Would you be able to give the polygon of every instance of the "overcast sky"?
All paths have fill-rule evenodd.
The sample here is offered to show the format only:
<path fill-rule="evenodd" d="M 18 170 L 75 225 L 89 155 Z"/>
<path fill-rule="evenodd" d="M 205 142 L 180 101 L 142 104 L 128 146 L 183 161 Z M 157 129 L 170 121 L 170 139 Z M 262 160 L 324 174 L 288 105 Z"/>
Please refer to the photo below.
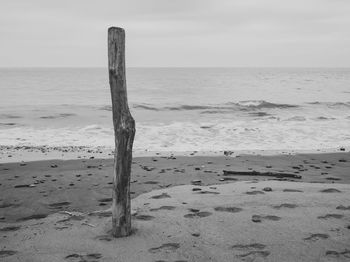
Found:
<path fill-rule="evenodd" d="M 123 0 L 0 0 L 0 67 L 25 66 L 107 66 L 107 27 L 112 26 L 120 26 L 125 28 L 127 41 L 126 45 L 127 59 L 126 63 L 129 67 L 152 66 L 247 66 L 251 67 L 266 66 L 310 66 L 333 67 L 350 67 L 350 0 Z"/>

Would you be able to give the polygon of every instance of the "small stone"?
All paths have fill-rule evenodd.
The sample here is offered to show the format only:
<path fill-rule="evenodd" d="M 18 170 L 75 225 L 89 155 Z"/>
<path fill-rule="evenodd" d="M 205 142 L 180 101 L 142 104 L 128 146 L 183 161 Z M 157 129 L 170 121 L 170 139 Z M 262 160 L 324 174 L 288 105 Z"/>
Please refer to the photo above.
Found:
<path fill-rule="evenodd" d="M 191 183 L 194 184 L 201 184 L 202 181 L 200 180 L 192 180 Z"/>
<path fill-rule="evenodd" d="M 256 223 L 262 222 L 261 217 L 258 215 L 253 215 L 252 217 L 252 221 Z"/>
<path fill-rule="evenodd" d="M 22 184 L 20 185 L 15 185 L 14 188 L 21 188 L 30 187 L 30 185 L 28 184 Z"/>
<path fill-rule="evenodd" d="M 141 168 L 147 171 L 152 171 L 156 168 L 155 167 L 141 166 Z"/>
<path fill-rule="evenodd" d="M 272 190 L 272 188 L 270 187 L 267 187 L 263 188 L 263 191 L 267 192 L 271 192 Z"/>

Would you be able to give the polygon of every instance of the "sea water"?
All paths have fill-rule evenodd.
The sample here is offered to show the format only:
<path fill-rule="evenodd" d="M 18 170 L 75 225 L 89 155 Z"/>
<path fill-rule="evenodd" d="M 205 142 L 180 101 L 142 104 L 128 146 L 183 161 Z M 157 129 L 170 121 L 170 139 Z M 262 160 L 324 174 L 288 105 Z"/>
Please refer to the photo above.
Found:
<path fill-rule="evenodd" d="M 296 151 L 327 149 L 350 147 L 350 69 L 310 68 L 127 68 L 127 85 L 129 105 L 136 122 L 136 134 L 134 148 L 135 152 L 150 151 L 178 151 L 265 150 L 292 150 Z M 54 147 L 77 146 L 112 149 L 114 145 L 108 70 L 104 68 L 1 68 L 0 72 L 0 146 L 41 146 Z"/>

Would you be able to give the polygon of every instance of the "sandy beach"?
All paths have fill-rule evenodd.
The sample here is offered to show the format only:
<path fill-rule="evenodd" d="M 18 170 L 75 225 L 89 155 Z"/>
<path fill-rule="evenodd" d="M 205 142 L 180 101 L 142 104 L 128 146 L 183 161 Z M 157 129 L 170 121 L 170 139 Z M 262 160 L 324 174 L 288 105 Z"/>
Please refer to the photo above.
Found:
<path fill-rule="evenodd" d="M 1 260 L 6 261 L 346 261 L 350 256 L 350 213 L 350 155 L 347 151 L 342 153 L 263 156 L 253 155 L 229 156 L 167 156 L 139 157 L 133 159 L 131 182 L 134 235 L 124 239 L 112 239 L 108 232 L 111 225 L 109 207 L 111 203 L 113 159 L 105 159 L 51 160 L 27 162 L 4 163 L 0 165 L 0 180 L 1 196 L 0 208 Z M 108 210 L 101 213 L 97 210 Z"/>
<path fill-rule="evenodd" d="M 0 16 L 0 262 L 350 262 L 350 1 L 312 0 L 278 1 L 274 0 L 230 1 L 189 0 L 175 1 L 87 1 L 1 0 Z"/>

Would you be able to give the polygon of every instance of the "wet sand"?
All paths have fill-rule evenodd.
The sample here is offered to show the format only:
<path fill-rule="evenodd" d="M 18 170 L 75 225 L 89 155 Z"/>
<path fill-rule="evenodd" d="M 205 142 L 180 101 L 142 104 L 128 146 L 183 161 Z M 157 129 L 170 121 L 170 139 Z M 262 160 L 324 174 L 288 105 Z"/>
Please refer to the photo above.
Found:
<path fill-rule="evenodd" d="M 264 226 L 266 222 L 280 221 L 278 213 L 282 210 L 296 210 L 294 205 L 303 206 L 303 197 L 311 197 L 310 207 L 319 204 L 322 212 L 304 211 L 296 218 L 315 216 L 318 222 L 311 231 L 299 239 L 303 243 L 318 243 L 326 238 L 330 241 L 334 232 L 341 234 L 343 238 L 337 240 L 340 246 L 329 244 L 328 256 L 318 244 L 314 254 L 322 254 L 325 259 L 347 259 L 350 255 L 346 251 L 343 241 L 349 238 L 349 219 L 350 153 L 340 153 L 264 156 L 245 155 L 237 157 L 225 156 L 217 157 L 201 156 L 183 157 L 163 156 L 134 158 L 132 169 L 131 188 L 134 208 L 140 208 L 154 189 L 166 194 L 172 191 L 174 186 L 182 185 L 191 192 L 186 201 L 178 197 L 177 204 L 164 202 L 159 206 L 154 206 L 144 214 L 136 210 L 135 220 L 147 221 L 147 232 L 155 231 L 154 235 L 160 233 L 155 228 L 159 224 L 166 225 L 169 221 L 166 215 L 162 221 L 154 220 L 152 212 L 168 214 L 175 211 L 170 206 L 176 206 L 181 202 L 193 202 L 193 210 L 184 214 L 175 212 L 179 216 L 189 219 L 209 219 L 206 225 L 211 228 L 220 227 L 220 220 L 225 218 L 227 212 L 236 213 L 248 206 L 254 209 L 249 214 L 249 225 L 243 222 L 241 230 L 230 237 L 230 245 L 237 245 L 239 252 L 231 252 L 228 258 L 246 261 L 271 261 L 273 251 L 264 247 L 242 247 L 238 245 L 249 245 L 256 237 L 261 238 L 263 234 L 269 234 L 269 230 L 276 230 Z M 94 223 L 100 223 L 103 227 L 98 227 L 99 235 L 108 227 L 110 218 L 97 218 L 102 220 L 86 220 L 86 214 L 99 210 L 107 209 L 111 202 L 113 159 L 55 160 L 0 164 L 0 233 L 2 241 L 0 250 L 9 252 L 0 252 L 0 258 L 10 261 L 15 261 L 27 254 L 23 247 L 15 248 L 16 241 L 28 234 L 22 229 L 38 231 L 42 222 L 44 235 L 50 238 L 52 232 L 61 231 L 64 239 L 82 229 L 82 236 L 95 230 Z M 205 246 L 204 242 L 213 240 L 203 239 L 190 249 L 189 243 L 181 242 L 178 249 L 170 245 L 161 247 L 165 243 L 179 243 L 169 238 L 169 242 L 150 243 L 151 247 L 147 246 L 150 256 L 144 261 L 195 261 L 205 258 L 195 255 Z M 99 253 L 98 257 L 90 256 L 83 249 L 94 243 L 87 241 L 87 245 L 78 247 L 73 253 L 66 250 L 57 256 L 57 260 L 43 256 L 51 261 L 112 261 L 112 253 Z M 301 178 L 261 176 L 225 175 L 223 170 L 234 171 L 250 171 L 295 174 Z M 222 197 L 225 187 L 216 195 L 214 187 L 219 188 L 221 184 L 228 184 L 237 191 L 246 190 L 230 199 L 235 199 L 235 206 L 231 209 Z M 79 212 L 75 224 L 53 225 L 67 214 L 56 214 L 61 211 Z M 238 237 L 244 227 L 249 229 L 250 223 L 261 223 L 264 232 L 252 233 Z M 283 194 L 274 194 L 277 188 L 287 194 L 296 193 L 299 197 L 293 202 L 282 198 Z M 288 232 L 293 229 L 288 227 L 282 235 L 274 235 L 275 242 L 284 241 L 287 245 Z M 201 209 L 207 196 L 213 200 L 216 206 L 207 206 L 211 211 Z M 296 260 L 289 254 L 290 259 L 284 261 L 307 261 L 308 255 Z M 208 258 L 213 256 L 213 261 L 226 261 L 214 254 L 207 254 Z M 262 204 L 269 206 L 269 210 L 254 211 Z M 185 223 L 175 230 L 184 230 L 189 225 Z M 186 253 L 181 249 L 185 243 L 188 247 Z M 314 195 L 302 196 L 308 193 L 310 187 Z M 213 208 L 217 217 L 211 221 Z M 332 221 L 342 221 L 341 225 L 336 223 L 332 226 Z M 158 253 L 165 255 L 166 259 L 162 260 Z M 225 236 L 214 234 L 219 240 Z M 289 222 L 294 217 L 288 212 Z M 327 231 L 323 223 L 328 220 Z M 243 243 L 244 237 L 251 242 Z M 246 196 L 252 198 L 247 203 Z M 240 217 L 237 222 L 246 220 Z M 321 205 L 316 199 L 323 200 Z M 220 200 L 225 206 L 219 206 Z M 174 251 L 177 255 L 168 255 Z M 90 225 L 82 225 L 82 221 Z M 149 238 L 142 241 L 150 242 Z M 331 235 L 329 230 L 335 230 Z M 37 261 L 44 261 L 37 257 Z M 316 193 L 325 190 L 322 194 Z M 249 185 L 249 189 L 243 185 Z M 247 249 L 245 253 L 241 251 Z"/>
<path fill-rule="evenodd" d="M 107 200 L 111 199 L 113 159 L 87 159 L 85 160 L 69 160 L 63 161 L 55 160 L 0 164 L 0 217 L 1 221 L 13 222 L 18 219 L 36 214 L 49 214 L 55 212 L 61 208 L 69 211 L 90 212 L 109 204 Z M 256 179 L 263 180 L 279 178 L 260 176 L 237 176 L 233 175 L 225 176 L 222 170 L 272 172 L 282 172 L 300 175 L 302 179 L 286 179 L 294 181 L 329 183 L 350 183 L 350 153 L 333 153 L 329 154 L 256 156 L 249 155 L 237 157 L 194 157 L 146 157 L 134 158 L 132 167 L 131 186 L 132 197 L 157 189 L 194 183 L 205 185 L 219 184 L 233 182 L 239 180 L 252 180 Z M 50 206 L 65 201 L 66 205 L 55 207 Z"/>

